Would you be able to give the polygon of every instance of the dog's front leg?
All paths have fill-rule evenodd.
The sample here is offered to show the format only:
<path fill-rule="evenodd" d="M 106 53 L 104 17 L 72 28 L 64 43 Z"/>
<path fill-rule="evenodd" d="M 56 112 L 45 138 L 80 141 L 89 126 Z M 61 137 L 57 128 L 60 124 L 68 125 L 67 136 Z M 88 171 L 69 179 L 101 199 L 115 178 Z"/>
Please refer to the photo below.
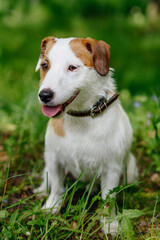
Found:
<path fill-rule="evenodd" d="M 46 146 L 45 155 L 45 166 L 42 177 L 43 180 L 41 186 L 33 191 L 36 193 L 39 193 L 41 197 L 41 195 L 48 195 L 48 198 L 42 209 L 49 210 L 53 207 L 52 212 L 54 213 L 59 210 L 61 203 L 62 199 L 62 195 L 64 191 L 63 180 L 64 182 L 64 170 L 62 166 L 60 165 L 58 160 L 52 149 L 48 148 L 48 146 Z"/>
<path fill-rule="evenodd" d="M 46 177 L 48 177 L 48 183 L 50 188 L 50 192 L 47 200 L 42 209 L 49 209 L 53 208 L 52 211 L 52 213 L 54 213 L 58 211 L 60 207 L 62 200 L 62 195 L 64 191 L 63 181 L 64 179 L 64 170 L 60 164 L 54 159 L 53 158 L 47 161 L 46 162 L 46 167 L 45 169 L 46 173 Z M 44 181 L 47 182 L 47 179 Z"/>
<path fill-rule="evenodd" d="M 120 178 L 120 171 L 116 171 L 115 167 L 114 169 L 108 168 L 106 173 L 103 173 L 101 177 L 101 179 L 102 199 L 106 200 L 106 197 L 112 189 L 118 186 Z M 109 213 L 108 217 L 101 217 L 102 229 L 104 233 L 109 233 L 113 235 L 116 235 L 118 231 L 118 221 L 116 220 L 114 220 L 115 215 L 116 217 L 115 209 L 115 205 L 110 211 L 109 209 Z M 115 196 L 114 192 L 113 194 L 110 195 L 111 198 Z M 112 220 L 113 219 L 113 222 Z"/>
<path fill-rule="evenodd" d="M 32 192 L 40 194 L 39 195 L 39 197 L 47 195 L 47 185 L 49 190 L 50 186 L 50 185 L 48 181 L 48 177 L 46 176 L 48 176 L 48 172 L 46 168 L 46 166 L 43 171 L 42 178 L 42 182 L 40 186 L 38 188 L 34 189 L 34 191 Z"/>

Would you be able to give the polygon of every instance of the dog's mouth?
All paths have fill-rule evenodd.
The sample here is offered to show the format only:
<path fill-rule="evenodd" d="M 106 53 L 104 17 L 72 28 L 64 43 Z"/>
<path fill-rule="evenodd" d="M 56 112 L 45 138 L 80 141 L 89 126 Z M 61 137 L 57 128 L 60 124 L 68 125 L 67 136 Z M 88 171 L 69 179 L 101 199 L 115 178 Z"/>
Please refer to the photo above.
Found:
<path fill-rule="evenodd" d="M 45 116 L 50 117 L 55 117 L 59 116 L 64 112 L 66 107 L 76 98 L 79 93 L 79 91 L 78 91 L 73 94 L 75 95 L 70 96 L 72 97 L 67 100 L 67 101 L 60 105 L 54 106 L 43 105 L 42 107 L 42 111 Z"/>

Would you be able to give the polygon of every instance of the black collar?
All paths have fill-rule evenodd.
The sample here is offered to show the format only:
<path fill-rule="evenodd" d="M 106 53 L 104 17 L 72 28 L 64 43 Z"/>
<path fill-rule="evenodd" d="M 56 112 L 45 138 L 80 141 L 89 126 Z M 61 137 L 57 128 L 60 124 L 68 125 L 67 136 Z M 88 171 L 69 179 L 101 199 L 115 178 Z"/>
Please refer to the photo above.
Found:
<path fill-rule="evenodd" d="M 117 92 L 116 94 L 114 94 L 111 98 L 107 100 L 108 99 L 103 97 L 101 98 L 100 98 L 98 102 L 95 104 L 93 106 L 90 110 L 84 111 L 74 111 L 70 110 L 66 113 L 68 114 L 75 117 L 89 117 L 89 116 L 93 118 L 94 118 L 103 113 L 105 109 L 107 109 L 112 103 L 118 99 L 119 95 Z"/>

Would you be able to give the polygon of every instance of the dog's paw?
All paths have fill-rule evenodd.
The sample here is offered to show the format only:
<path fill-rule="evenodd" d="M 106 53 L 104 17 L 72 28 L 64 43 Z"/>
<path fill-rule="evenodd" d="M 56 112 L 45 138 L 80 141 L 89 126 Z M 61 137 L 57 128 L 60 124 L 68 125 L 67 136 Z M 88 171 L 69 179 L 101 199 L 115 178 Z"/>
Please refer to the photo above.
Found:
<path fill-rule="evenodd" d="M 37 188 L 33 190 L 34 195 L 35 194 L 38 194 L 39 197 L 44 196 L 48 195 L 47 194 L 46 191 L 46 189 L 44 189 L 44 188 L 40 186 L 40 187 Z"/>
<path fill-rule="evenodd" d="M 111 234 L 112 236 L 116 236 L 119 231 L 120 233 L 118 225 L 118 221 L 117 220 L 113 220 L 112 222 L 107 221 L 107 220 L 108 219 L 105 218 L 101 219 L 102 230 L 104 234 Z"/>
<path fill-rule="evenodd" d="M 47 207 L 47 206 L 45 203 L 42 208 L 42 210 L 43 210 L 47 213 L 52 212 L 52 214 L 57 214 L 55 213 L 59 212 L 61 204 L 57 204 L 51 207 Z"/>
<path fill-rule="evenodd" d="M 45 204 L 43 205 L 42 210 L 46 210 L 44 211 L 49 212 L 51 211 L 53 215 L 54 214 L 57 213 L 60 209 L 62 201 L 62 198 L 58 196 L 55 195 L 54 197 L 51 195 L 50 195 L 47 200 Z"/>

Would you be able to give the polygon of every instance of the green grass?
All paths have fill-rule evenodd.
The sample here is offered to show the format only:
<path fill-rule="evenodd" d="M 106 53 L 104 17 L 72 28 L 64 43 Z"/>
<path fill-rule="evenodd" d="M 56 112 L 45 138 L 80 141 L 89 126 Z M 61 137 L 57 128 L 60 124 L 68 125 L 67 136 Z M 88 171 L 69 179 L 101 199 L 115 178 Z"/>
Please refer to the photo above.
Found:
<path fill-rule="evenodd" d="M 160 48 L 160 33 L 159 22 L 151 23 L 145 13 L 146 1 L 135 1 L 135 4 L 125 0 L 118 2 L 112 0 L 104 1 L 94 0 L 94 4 L 90 1 L 67 1 L 48 1 L 42 4 L 29 4 L 25 1 L 0 1 L 1 28 L 0 49 L 0 117 L 0 239 L 59 239 L 112 239 L 102 232 L 99 224 L 100 216 L 108 214 L 108 201 L 111 206 L 115 201 L 117 208 L 117 217 L 120 221 L 121 233 L 116 239 L 151 239 L 155 240 L 160 238 L 159 212 L 160 187 L 160 98 L 159 94 L 160 84 L 159 78 L 160 72 L 159 64 Z M 46 199 L 33 194 L 33 189 L 41 184 L 40 177 L 43 167 L 44 135 L 48 119 L 42 115 L 41 108 L 38 103 L 37 96 L 39 74 L 34 72 L 39 53 L 41 39 L 49 35 L 64 37 L 72 36 L 83 37 L 89 36 L 99 39 L 103 39 L 111 45 L 111 66 L 116 69 L 115 76 L 120 94 L 120 99 L 132 123 L 134 134 L 132 150 L 137 159 L 140 172 L 139 184 L 114 189 L 117 199 L 102 201 L 100 191 L 91 197 L 92 182 L 88 192 L 84 189 L 86 185 L 79 180 L 75 182 L 68 175 L 65 180 L 66 189 L 61 210 L 55 216 L 50 213 L 46 214 L 40 209 Z M 136 21 L 136 16 L 140 17 L 141 21 Z M 134 8 L 134 4 L 141 8 Z"/>

